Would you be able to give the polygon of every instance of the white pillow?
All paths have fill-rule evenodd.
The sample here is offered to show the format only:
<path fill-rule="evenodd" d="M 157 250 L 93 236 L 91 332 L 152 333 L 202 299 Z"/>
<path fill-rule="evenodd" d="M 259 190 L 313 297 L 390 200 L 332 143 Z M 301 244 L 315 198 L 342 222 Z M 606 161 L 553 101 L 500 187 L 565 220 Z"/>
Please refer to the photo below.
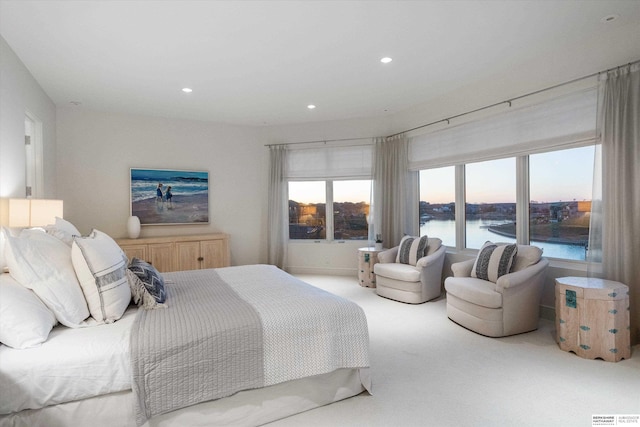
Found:
<path fill-rule="evenodd" d="M 81 234 L 78 230 L 73 224 L 68 221 L 58 217 L 55 217 L 55 224 L 46 226 L 45 229 L 47 233 L 61 240 L 69 246 L 72 246 L 74 236 L 80 236 Z"/>
<path fill-rule="evenodd" d="M 15 281 L 9 274 L 0 274 L 0 342 L 8 346 L 19 349 L 29 348 L 40 344 L 46 341 L 51 330 L 57 322 L 54 315 L 33 292 Z"/>
<path fill-rule="evenodd" d="M 75 237 L 71 250 L 73 264 L 92 317 L 100 323 L 112 323 L 121 317 L 131 301 L 131 293 L 126 273 L 127 263 L 127 257 L 115 241 L 109 235 L 94 229 L 88 237 Z"/>
<path fill-rule="evenodd" d="M 41 230 L 33 229 L 26 229 L 21 232 L 19 238 L 7 236 L 6 256 L 11 276 L 22 285 L 33 290 L 36 294 L 55 315 L 58 321 L 66 326 L 73 327 L 83 326 L 83 322 L 89 315 L 89 311 L 81 289 L 75 274 L 71 260 L 71 250 L 66 244 Z"/>
<path fill-rule="evenodd" d="M 0 273 L 4 272 L 8 272 L 8 266 L 6 260 L 5 251 L 6 243 L 6 236 L 13 236 L 17 237 L 22 229 L 6 227 L 0 227 Z"/>
<path fill-rule="evenodd" d="M 4 272 L 8 272 L 8 268 L 6 263 L 5 254 L 5 240 L 6 242 L 4 227 L 3 227 L 1 228 L 0 229 L 0 273 Z"/>

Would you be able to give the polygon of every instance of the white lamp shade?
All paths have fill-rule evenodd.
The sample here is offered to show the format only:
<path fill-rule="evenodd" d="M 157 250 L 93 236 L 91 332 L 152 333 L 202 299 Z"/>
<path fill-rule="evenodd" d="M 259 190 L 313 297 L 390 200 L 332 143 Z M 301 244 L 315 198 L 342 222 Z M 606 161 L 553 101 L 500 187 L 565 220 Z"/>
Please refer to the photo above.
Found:
<path fill-rule="evenodd" d="M 31 215 L 30 226 L 43 226 L 55 223 L 55 217 L 63 218 L 63 200 L 58 200 L 36 199 L 31 199 Z"/>
<path fill-rule="evenodd" d="M 39 199 L 0 199 L 0 224 L 12 227 L 22 227 L 43 226 L 55 223 L 55 217 L 63 217 L 63 200 Z"/>

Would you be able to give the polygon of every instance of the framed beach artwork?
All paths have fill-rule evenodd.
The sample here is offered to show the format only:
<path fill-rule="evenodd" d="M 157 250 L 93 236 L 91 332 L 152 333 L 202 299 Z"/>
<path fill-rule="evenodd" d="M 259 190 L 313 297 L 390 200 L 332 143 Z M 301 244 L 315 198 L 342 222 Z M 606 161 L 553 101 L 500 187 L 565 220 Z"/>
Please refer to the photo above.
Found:
<path fill-rule="evenodd" d="M 153 169 L 131 168 L 130 175 L 131 215 L 136 216 L 140 219 L 141 225 L 209 224 L 209 173 L 205 171 L 193 171 L 162 169 Z"/>

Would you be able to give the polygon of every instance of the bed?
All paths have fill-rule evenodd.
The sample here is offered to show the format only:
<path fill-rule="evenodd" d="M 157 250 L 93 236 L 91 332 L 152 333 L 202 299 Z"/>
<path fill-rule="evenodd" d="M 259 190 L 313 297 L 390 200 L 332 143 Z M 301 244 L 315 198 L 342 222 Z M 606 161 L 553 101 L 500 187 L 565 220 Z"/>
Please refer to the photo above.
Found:
<path fill-rule="evenodd" d="M 0 345 L 0 426 L 60 426 L 75 425 L 110 426 L 259 425 L 359 394 L 371 387 L 369 365 L 367 321 L 363 311 L 356 304 L 309 285 L 269 264 L 164 273 L 166 306 L 150 310 L 130 304 L 118 321 L 83 327 L 54 326 L 44 343 L 25 349 Z M 16 286 L 15 278 L 3 273 L 0 277 L 0 290 Z"/>

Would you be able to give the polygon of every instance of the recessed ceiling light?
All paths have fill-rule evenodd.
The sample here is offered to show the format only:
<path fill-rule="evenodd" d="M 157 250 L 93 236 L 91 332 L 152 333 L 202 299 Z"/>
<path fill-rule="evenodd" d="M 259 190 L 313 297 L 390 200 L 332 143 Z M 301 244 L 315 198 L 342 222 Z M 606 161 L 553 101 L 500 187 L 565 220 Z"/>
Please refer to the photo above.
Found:
<path fill-rule="evenodd" d="M 186 93 L 191 93 L 193 90 L 190 88 L 186 87 L 181 90 Z"/>
<path fill-rule="evenodd" d="M 380 59 L 380 63 L 381 62 L 385 64 L 392 62 L 392 58 L 388 57 L 384 57 Z"/>
<path fill-rule="evenodd" d="M 77 106 L 81 105 L 81 102 L 79 101 L 69 101 L 69 103 L 75 106 Z"/>
<path fill-rule="evenodd" d="M 615 14 L 610 14 L 612 15 L 603 16 L 605 17 L 601 18 L 601 22 L 606 23 L 612 22 L 618 19 L 619 17 L 619 15 Z"/>
<path fill-rule="evenodd" d="M 311 104 L 310 104 L 306 107 L 309 109 L 315 109 L 316 107 L 315 105 Z"/>

